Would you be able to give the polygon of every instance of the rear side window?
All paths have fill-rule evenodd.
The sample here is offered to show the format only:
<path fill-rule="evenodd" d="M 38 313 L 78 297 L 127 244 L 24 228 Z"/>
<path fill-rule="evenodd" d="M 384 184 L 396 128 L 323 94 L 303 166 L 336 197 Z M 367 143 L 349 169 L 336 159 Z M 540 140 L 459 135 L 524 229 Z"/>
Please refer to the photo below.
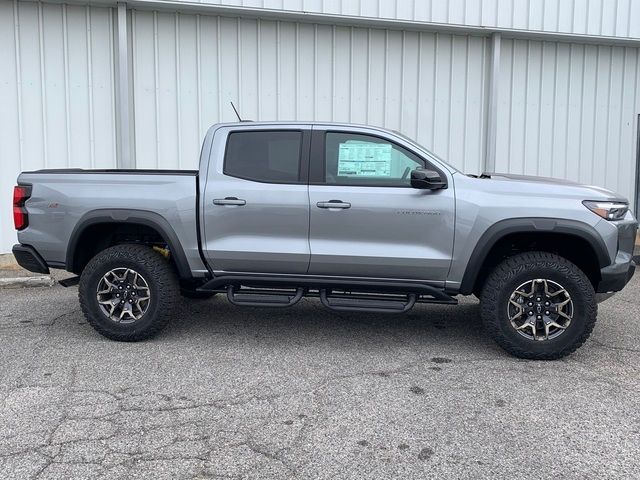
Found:
<path fill-rule="evenodd" d="M 224 162 L 224 174 L 235 177 L 259 182 L 272 183 L 298 183 L 300 179 L 300 165 L 302 138 L 302 131 L 244 131 L 229 133 Z"/>

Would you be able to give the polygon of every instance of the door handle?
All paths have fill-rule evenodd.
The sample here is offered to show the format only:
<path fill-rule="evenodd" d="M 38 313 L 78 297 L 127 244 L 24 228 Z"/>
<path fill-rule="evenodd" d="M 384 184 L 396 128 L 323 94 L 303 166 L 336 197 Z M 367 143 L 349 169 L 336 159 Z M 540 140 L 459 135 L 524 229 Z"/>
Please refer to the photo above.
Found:
<path fill-rule="evenodd" d="M 242 206 L 246 204 L 246 201 L 242 199 L 238 199 L 237 197 L 226 197 L 223 199 L 215 199 L 213 200 L 213 204 L 218 205 L 225 205 Z"/>
<path fill-rule="evenodd" d="M 347 202 L 344 202 L 340 200 L 329 200 L 331 201 L 323 202 L 317 202 L 317 207 L 327 209 L 347 209 L 351 207 L 351 203 Z"/>

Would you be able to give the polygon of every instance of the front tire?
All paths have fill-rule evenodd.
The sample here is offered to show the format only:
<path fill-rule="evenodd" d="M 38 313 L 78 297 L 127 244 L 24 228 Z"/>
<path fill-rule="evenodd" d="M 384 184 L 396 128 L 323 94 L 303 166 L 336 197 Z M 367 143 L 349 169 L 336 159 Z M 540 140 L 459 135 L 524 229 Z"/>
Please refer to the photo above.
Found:
<path fill-rule="evenodd" d="M 592 332 L 597 316 L 597 304 L 593 287 L 586 275 L 575 265 L 564 258 L 547 252 L 526 252 L 507 258 L 491 272 L 482 290 L 481 299 L 481 313 L 484 329 L 503 349 L 515 356 L 528 359 L 545 360 L 559 359 L 572 353 L 584 343 Z"/>
<path fill-rule="evenodd" d="M 110 339 L 120 341 L 140 341 L 150 338 L 162 330 L 170 321 L 174 307 L 178 300 L 179 286 L 176 274 L 170 263 L 161 255 L 149 247 L 141 245 L 117 245 L 98 253 L 87 265 L 81 275 L 79 286 L 79 299 L 82 310 L 89 324 L 102 335 Z"/>

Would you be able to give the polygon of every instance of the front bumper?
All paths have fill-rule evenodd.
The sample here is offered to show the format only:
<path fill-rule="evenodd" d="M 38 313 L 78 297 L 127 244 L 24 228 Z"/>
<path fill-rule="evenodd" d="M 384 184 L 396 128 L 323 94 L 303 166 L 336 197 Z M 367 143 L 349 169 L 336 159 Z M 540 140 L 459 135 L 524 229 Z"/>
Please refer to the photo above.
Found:
<path fill-rule="evenodd" d="M 18 264 L 23 268 L 29 271 L 37 273 L 48 274 L 50 273 L 47 264 L 34 248 L 28 245 L 17 244 L 12 247 L 12 252 Z"/>
<path fill-rule="evenodd" d="M 616 256 L 612 264 L 601 269 L 600 272 L 601 279 L 596 288 L 596 293 L 603 293 L 616 292 L 622 290 L 626 284 L 630 281 L 634 274 L 636 265 L 632 259 L 634 250 L 637 230 L 638 225 L 634 218 L 633 221 L 622 221 L 616 224 L 618 230 L 617 247 Z"/>
<path fill-rule="evenodd" d="M 630 281 L 634 274 L 636 266 L 634 261 L 627 262 L 629 263 L 614 264 L 601 269 L 601 279 L 597 286 L 596 291 L 598 293 L 616 292 L 622 290 L 626 284 Z"/>

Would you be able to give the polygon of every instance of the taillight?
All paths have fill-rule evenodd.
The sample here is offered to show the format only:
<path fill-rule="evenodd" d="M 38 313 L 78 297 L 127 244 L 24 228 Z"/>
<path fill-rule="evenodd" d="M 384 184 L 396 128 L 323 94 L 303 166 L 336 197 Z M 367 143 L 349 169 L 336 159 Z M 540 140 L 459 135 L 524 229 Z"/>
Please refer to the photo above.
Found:
<path fill-rule="evenodd" d="M 13 211 L 14 225 L 16 230 L 22 230 L 28 226 L 28 214 L 25 205 L 26 200 L 31 196 L 31 186 L 15 186 L 13 193 Z"/>

